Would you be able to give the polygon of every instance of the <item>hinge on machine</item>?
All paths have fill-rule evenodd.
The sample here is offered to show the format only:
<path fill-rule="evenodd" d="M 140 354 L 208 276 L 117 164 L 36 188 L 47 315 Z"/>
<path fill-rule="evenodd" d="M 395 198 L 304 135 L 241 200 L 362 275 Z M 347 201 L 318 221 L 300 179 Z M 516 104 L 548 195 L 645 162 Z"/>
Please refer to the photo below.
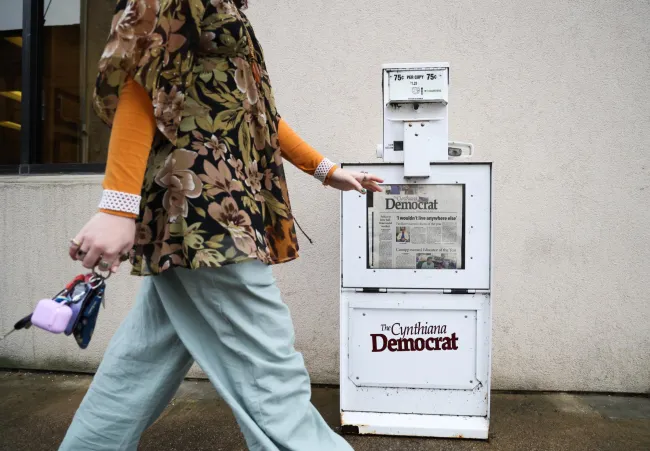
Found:
<path fill-rule="evenodd" d="M 473 289 L 444 289 L 443 292 L 445 294 L 475 294 L 477 290 Z"/>
<path fill-rule="evenodd" d="M 387 289 L 383 288 L 358 288 L 357 287 L 356 292 L 371 293 L 387 293 Z"/>

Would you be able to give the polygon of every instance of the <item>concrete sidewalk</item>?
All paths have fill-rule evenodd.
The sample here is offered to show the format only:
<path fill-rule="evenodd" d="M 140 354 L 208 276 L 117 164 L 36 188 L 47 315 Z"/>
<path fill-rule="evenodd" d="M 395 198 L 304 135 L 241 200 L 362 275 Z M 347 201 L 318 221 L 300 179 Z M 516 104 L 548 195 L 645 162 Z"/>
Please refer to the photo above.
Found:
<path fill-rule="evenodd" d="M 356 451 L 507 450 L 511 451 L 646 451 L 650 450 L 650 398 L 596 395 L 540 394 L 495 394 L 493 398 L 490 442 L 363 436 L 346 436 Z M 55 450 L 90 382 L 89 376 L 40 373 L 0 372 L 0 450 L 15 451 Z M 145 451 L 180 450 L 214 450 L 233 451 L 246 450 L 241 434 L 227 406 L 218 399 L 210 384 L 203 381 L 188 381 L 183 384 L 176 397 L 164 414 L 143 436 L 140 449 Z M 338 419 L 338 390 L 329 388 L 314 388 L 313 402 L 332 426 L 336 428 Z"/>

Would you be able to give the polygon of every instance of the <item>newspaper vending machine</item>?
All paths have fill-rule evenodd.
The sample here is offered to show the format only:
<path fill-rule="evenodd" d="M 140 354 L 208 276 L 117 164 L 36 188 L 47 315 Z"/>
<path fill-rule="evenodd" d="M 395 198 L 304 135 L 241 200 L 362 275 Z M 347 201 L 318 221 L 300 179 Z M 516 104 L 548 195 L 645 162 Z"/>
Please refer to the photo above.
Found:
<path fill-rule="evenodd" d="M 344 432 L 351 433 L 487 439 L 489 426 L 491 338 L 491 199 L 491 163 L 471 163 L 472 145 L 448 141 L 448 104 L 449 66 L 445 63 L 389 65 L 383 66 L 383 144 L 376 150 L 383 163 L 371 164 L 342 164 L 346 169 L 371 172 L 383 178 L 383 193 L 342 193 L 341 244 L 341 420 Z"/>

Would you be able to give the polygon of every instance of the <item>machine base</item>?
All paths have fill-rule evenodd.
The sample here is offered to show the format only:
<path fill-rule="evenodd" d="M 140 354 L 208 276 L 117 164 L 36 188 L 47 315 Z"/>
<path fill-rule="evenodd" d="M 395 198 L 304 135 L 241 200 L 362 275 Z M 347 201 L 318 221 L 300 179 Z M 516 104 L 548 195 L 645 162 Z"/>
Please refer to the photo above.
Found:
<path fill-rule="evenodd" d="M 403 414 L 343 411 L 341 415 L 342 427 L 344 432 L 352 427 L 362 435 L 388 435 L 448 438 L 480 439 L 488 440 L 489 419 L 482 417 L 438 415 Z"/>

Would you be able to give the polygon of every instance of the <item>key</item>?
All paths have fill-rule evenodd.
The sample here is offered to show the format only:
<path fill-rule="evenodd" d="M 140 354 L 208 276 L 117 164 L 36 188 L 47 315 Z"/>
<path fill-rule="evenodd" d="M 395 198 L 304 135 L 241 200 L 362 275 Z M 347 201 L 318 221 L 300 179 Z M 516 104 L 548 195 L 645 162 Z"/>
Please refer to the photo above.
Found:
<path fill-rule="evenodd" d="M 14 330 L 26 329 L 30 328 L 32 324 L 31 323 L 32 314 L 31 314 L 27 316 L 18 321 L 14 326 Z"/>
<path fill-rule="evenodd" d="M 31 326 L 31 319 L 32 315 L 31 314 L 23 318 L 16 323 L 15 324 L 13 329 L 0 338 L 0 342 L 1 341 L 5 339 L 14 332 L 18 330 L 25 329 L 29 329 Z"/>
<path fill-rule="evenodd" d="M 10 335 L 18 329 L 11 329 L 9 332 L 4 335 L 5 336 L 0 337 L 0 341 L 4 340 L 5 339 Z"/>

